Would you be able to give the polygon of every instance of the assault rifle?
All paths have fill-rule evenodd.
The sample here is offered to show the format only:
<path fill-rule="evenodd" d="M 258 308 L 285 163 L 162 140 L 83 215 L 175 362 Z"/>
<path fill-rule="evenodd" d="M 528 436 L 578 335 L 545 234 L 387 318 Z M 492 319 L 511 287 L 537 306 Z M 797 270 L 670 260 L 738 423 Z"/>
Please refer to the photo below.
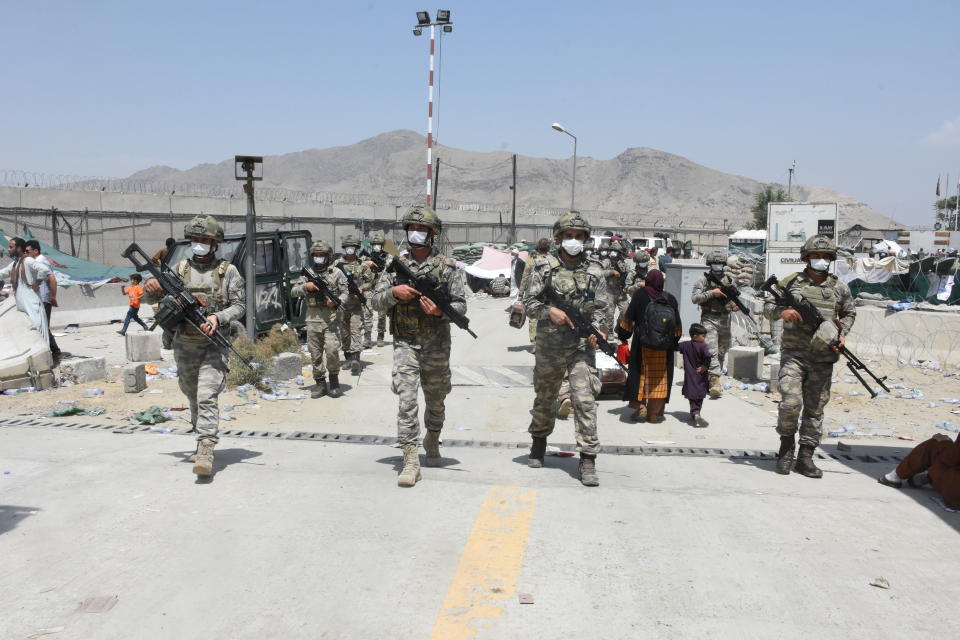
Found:
<path fill-rule="evenodd" d="M 569 303 L 556 292 L 552 285 L 552 275 L 545 281 L 543 289 L 537 297 L 543 302 L 559 309 L 565 313 L 573 325 L 576 333 L 579 337 L 588 338 L 594 335 L 598 347 L 603 353 L 614 359 L 623 371 L 627 373 L 627 368 L 617 358 L 616 348 L 609 343 L 606 339 L 587 317 L 577 308 Z"/>
<path fill-rule="evenodd" d="M 726 298 L 732 302 L 753 322 L 753 319 L 749 310 L 739 298 L 740 292 L 738 288 L 732 284 L 724 284 L 721 277 L 709 269 L 705 274 L 708 283 L 714 284 L 723 294 Z"/>
<path fill-rule="evenodd" d="M 334 303 L 336 308 L 340 309 L 343 304 L 339 297 L 334 295 L 323 278 L 318 274 L 314 272 L 307 267 L 303 267 L 301 273 L 304 278 L 309 282 L 313 283 L 317 288 L 322 297 Z"/>
<path fill-rule="evenodd" d="M 207 314 L 204 306 L 186 287 L 177 275 L 164 262 L 159 269 L 137 243 L 132 243 L 121 253 L 122 257 L 129 259 L 139 272 L 147 271 L 155 278 L 162 288 L 164 295 L 160 302 L 152 325 L 148 330 L 153 331 L 157 325 L 171 332 L 176 332 L 184 321 L 194 328 L 210 342 L 219 348 L 231 350 L 245 366 L 252 370 L 258 368 L 238 352 L 228 338 L 221 333 L 219 329 L 208 335 L 201 330 L 201 326 L 207 322 Z M 248 308 L 248 313 L 254 312 Z"/>
<path fill-rule="evenodd" d="M 374 252 L 372 251 L 365 256 L 374 263 L 378 271 L 382 272 L 386 265 L 386 261 L 385 254 L 378 255 L 379 252 Z"/>
<path fill-rule="evenodd" d="M 469 327 L 470 319 L 455 310 L 452 306 L 450 297 L 445 286 L 438 282 L 432 275 L 418 276 L 398 257 L 394 257 L 387 269 L 397 275 L 397 284 L 407 284 L 419 291 L 421 295 L 432 301 L 443 313 L 448 319 L 461 329 L 466 331 L 476 340 L 477 336 Z"/>
<path fill-rule="evenodd" d="M 344 274 L 346 276 L 350 295 L 354 296 L 359 300 L 360 304 L 366 304 L 366 298 L 360 289 L 356 282 L 353 275 L 347 272 L 343 263 L 339 263 L 337 266 Z"/>
<path fill-rule="evenodd" d="M 804 298 L 795 296 L 787 289 L 779 287 L 776 276 L 770 276 L 762 286 L 761 290 L 769 293 L 774 299 L 776 305 L 792 309 L 799 313 L 803 324 L 810 326 L 816 331 L 825 320 L 820 312 L 814 305 Z M 855 355 L 844 346 L 840 346 L 841 325 L 835 317 L 832 322 L 837 326 L 838 333 L 836 339 L 831 342 L 831 346 L 837 348 L 840 354 L 846 358 L 848 367 L 873 398 L 878 395 L 860 373 L 865 372 L 886 392 L 890 391 L 884 382 L 888 376 L 878 377 Z"/>

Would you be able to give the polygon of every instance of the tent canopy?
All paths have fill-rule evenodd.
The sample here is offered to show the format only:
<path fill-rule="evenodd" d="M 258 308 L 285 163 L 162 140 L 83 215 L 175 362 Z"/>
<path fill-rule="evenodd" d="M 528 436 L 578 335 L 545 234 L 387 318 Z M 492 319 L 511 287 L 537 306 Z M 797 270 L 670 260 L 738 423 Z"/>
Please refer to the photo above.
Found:
<path fill-rule="evenodd" d="M 128 267 L 114 267 L 84 260 L 63 252 L 39 240 L 42 254 L 46 256 L 52 264 L 55 271 L 69 281 L 80 283 L 100 282 L 118 279 L 125 280 L 135 271 L 132 264 Z M 0 229 L 0 236 L 5 247 L 14 235 Z M 21 237 L 27 240 L 35 239 L 28 229 Z M 69 284 L 62 282 L 63 278 L 57 277 L 58 283 Z"/>
<path fill-rule="evenodd" d="M 467 273 L 475 277 L 486 279 L 492 279 L 502 274 L 507 278 L 511 278 L 511 267 L 512 257 L 510 251 L 502 251 L 485 245 L 481 259 L 468 266 L 464 269 Z M 525 261 L 528 255 L 527 251 L 521 251 L 518 257 L 521 262 Z"/>

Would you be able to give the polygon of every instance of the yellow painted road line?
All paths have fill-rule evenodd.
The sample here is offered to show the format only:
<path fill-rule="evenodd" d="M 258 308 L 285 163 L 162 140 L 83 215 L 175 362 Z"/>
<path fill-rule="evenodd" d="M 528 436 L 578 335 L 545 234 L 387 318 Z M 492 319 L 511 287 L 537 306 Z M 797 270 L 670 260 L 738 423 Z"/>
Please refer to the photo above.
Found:
<path fill-rule="evenodd" d="M 459 640 L 475 637 L 478 630 L 489 630 L 502 615 L 504 606 L 509 602 L 516 603 L 516 588 L 531 524 L 535 510 L 537 491 L 514 486 L 499 486 L 489 490 L 472 529 L 437 619 L 431 638 L 435 640 Z"/>

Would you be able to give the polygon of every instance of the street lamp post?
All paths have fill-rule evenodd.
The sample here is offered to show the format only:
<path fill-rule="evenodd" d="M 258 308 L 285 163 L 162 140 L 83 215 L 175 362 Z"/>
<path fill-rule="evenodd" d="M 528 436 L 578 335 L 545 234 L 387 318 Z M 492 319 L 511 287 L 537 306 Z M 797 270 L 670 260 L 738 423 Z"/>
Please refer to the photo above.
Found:
<path fill-rule="evenodd" d="M 573 138 L 573 165 L 572 176 L 571 199 L 570 209 L 575 211 L 575 192 L 576 178 L 577 156 L 577 137 L 559 123 L 555 122 L 550 126 L 556 131 L 567 134 Z"/>
<path fill-rule="evenodd" d="M 414 36 L 421 36 L 423 27 L 429 27 L 430 31 L 428 85 L 428 116 L 426 140 L 427 144 L 426 165 L 426 203 L 428 207 L 432 206 L 433 180 L 433 160 L 432 156 L 433 136 L 433 113 L 434 79 L 435 36 L 437 26 L 442 27 L 441 38 L 443 33 L 450 33 L 454 29 L 450 18 L 452 13 L 448 10 L 437 10 L 436 22 L 431 21 L 429 11 L 416 11 L 417 23 L 412 29 Z"/>

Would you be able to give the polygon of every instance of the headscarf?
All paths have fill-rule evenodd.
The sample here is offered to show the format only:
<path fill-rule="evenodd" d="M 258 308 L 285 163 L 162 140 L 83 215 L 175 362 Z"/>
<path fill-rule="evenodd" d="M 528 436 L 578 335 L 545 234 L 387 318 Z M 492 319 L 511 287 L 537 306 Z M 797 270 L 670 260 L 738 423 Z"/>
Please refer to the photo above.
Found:
<path fill-rule="evenodd" d="M 664 284 L 664 277 L 661 271 L 655 269 L 649 271 L 646 276 L 644 290 L 650 298 L 652 300 L 658 300 L 662 297 L 662 293 Z"/>

